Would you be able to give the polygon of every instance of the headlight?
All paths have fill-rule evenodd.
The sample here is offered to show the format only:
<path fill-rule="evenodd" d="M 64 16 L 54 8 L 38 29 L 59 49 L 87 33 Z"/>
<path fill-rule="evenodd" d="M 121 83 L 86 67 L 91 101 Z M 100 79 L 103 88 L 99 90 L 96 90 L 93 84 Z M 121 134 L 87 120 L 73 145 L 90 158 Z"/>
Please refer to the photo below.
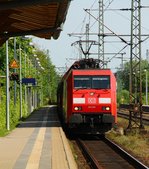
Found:
<path fill-rule="evenodd" d="M 109 111 L 110 109 L 110 107 L 106 107 L 106 110 Z"/>
<path fill-rule="evenodd" d="M 73 107 L 75 108 L 73 109 L 77 111 L 78 109 L 78 107 Z"/>
<path fill-rule="evenodd" d="M 74 107 L 75 112 L 76 111 L 78 111 L 82 110 L 82 107 L 81 106 L 78 106 Z"/>
<path fill-rule="evenodd" d="M 104 106 L 103 105 L 102 110 L 107 111 L 111 110 L 110 109 L 110 107 L 108 106 Z"/>

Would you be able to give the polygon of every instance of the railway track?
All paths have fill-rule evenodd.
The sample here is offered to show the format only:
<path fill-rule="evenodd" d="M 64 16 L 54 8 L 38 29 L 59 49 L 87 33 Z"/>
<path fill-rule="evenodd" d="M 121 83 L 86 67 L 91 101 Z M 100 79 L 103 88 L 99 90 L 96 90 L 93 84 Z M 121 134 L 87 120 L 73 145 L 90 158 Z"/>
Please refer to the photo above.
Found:
<path fill-rule="evenodd" d="M 89 139 L 83 138 L 77 140 L 77 143 L 81 149 L 91 168 L 96 169 L 127 169 L 148 169 L 148 167 L 144 165 L 136 159 L 129 154 L 114 143 L 104 137 L 94 137 Z"/>
<path fill-rule="evenodd" d="M 129 111 L 124 110 L 126 111 L 120 109 L 117 114 L 119 115 L 117 116 L 127 119 L 129 119 Z M 143 113 L 143 122 L 145 125 L 149 125 L 149 114 L 145 115 Z M 140 116 L 136 117 L 139 121 L 139 117 Z"/>

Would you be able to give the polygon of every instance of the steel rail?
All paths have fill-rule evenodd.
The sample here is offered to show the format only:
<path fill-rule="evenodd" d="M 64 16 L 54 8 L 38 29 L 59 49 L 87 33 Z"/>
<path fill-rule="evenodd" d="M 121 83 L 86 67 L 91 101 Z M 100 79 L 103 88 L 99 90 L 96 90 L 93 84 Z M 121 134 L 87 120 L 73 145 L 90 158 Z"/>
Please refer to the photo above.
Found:
<path fill-rule="evenodd" d="M 125 119 L 129 119 L 129 114 L 118 111 L 117 113 L 118 117 L 125 118 Z M 149 118 L 147 118 L 143 117 L 143 122 L 145 125 L 149 125 Z M 140 118 L 140 117 L 136 117 L 138 121 Z"/>
<path fill-rule="evenodd" d="M 124 150 L 119 146 L 117 145 L 113 142 L 107 138 L 103 137 L 105 138 L 102 138 L 102 141 L 109 147 L 113 150 L 114 150 L 117 155 L 124 159 L 124 161 L 125 161 L 131 165 L 132 167 L 140 169 L 148 169 L 148 167 L 146 166 L 131 155 Z M 90 167 L 94 169 L 104 169 L 104 167 L 100 165 L 100 162 L 99 164 L 98 160 L 94 154 L 93 156 L 93 154 L 90 150 L 85 143 L 86 140 L 83 141 L 79 139 L 76 141 L 79 147 L 82 151 L 85 158 L 87 159 L 88 163 L 90 163 Z"/>
<path fill-rule="evenodd" d="M 88 149 L 83 142 L 84 141 L 82 141 L 79 139 L 77 139 L 77 143 L 79 147 L 80 149 L 81 147 L 81 149 L 83 153 L 83 154 L 87 160 L 90 164 L 90 167 L 94 169 L 99 169 L 100 168 L 101 169 L 101 167 L 100 167 L 98 162 L 92 155 L 89 151 Z"/>
<path fill-rule="evenodd" d="M 146 166 L 134 157 L 124 150 L 119 146 L 107 138 L 105 138 L 104 141 L 113 149 L 125 159 L 136 168 L 141 169 L 149 169 L 149 167 Z"/>

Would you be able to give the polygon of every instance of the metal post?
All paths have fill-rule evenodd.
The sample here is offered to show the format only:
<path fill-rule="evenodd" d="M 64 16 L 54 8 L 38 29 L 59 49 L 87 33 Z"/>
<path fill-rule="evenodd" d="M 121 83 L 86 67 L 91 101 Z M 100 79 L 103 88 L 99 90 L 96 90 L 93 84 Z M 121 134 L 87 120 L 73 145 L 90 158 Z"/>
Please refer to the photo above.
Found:
<path fill-rule="evenodd" d="M 27 89 L 25 84 L 24 95 L 25 99 L 25 103 L 28 104 L 27 101 Z M 24 65 L 25 63 L 24 71 L 24 75 L 26 78 L 26 51 L 25 53 L 25 58 L 24 63 L 25 61 Z M 27 115 L 27 108 L 25 108 L 25 112 Z"/>
<path fill-rule="evenodd" d="M 17 84 L 15 80 L 14 82 L 14 106 L 16 106 L 17 94 Z M 16 37 L 14 37 L 14 59 L 16 59 L 17 58 L 16 53 Z M 14 73 L 16 73 L 16 69 L 14 69 Z"/>
<path fill-rule="evenodd" d="M 38 72 L 38 68 L 40 61 L 39 63 L 39 59 L 36 54 L 34 54 L 35 60 L 35 72 L 36 84 L 37 87 L 37 81 Z M 35 90 L 35 108 L 39 107 L 38 106 L 37 102 L 38 100 L 38 95 L 37 88 L 36 86 L 34 90 Z"/>
<path fill-rule="evenodd" d="M 142 80 L 141 61 L 141 1 L 139 0 L 132 0 L 132 2 L 131 9 L 132 7 L 131 14 L 131 36 L 130 55 L 130 79 L 129 83 L 130 99 L 130 106 L 134 107 L 130 109 L 130 112 L 128 129 L 132 129 L 134 127 L 138 127 L 142 129 L 144 128 L 142 118 Z M 140 116 L 140 123 L 141 124 L 137 123 L 137 116 L 132 116 L 133 114 L 137 115 L 138 113 Z M 135 83 L 134 84 L 136 77 L 139 83 L 136 86 Z M 136 96 L 135 89 L 137 92 L 139 88 L 138 96 L 137 94 Z M 134 101 L 137 102 L 137 104 L 134 104 Z M 136 113 L 136 109 L 137 107 L 137 111 Z M 134 123 L 134 124 L 131 123 L 135 122 Z M 140 73 L 137 73 L 138 72 Z"/>
<path fill-rule="evenodd" d="M 85 53 L 85 59 L 88 59 L 89 57 L 89 52 L 88 54 L 89 46 L 89 24 L 86 24 L 86 53 L 85 51 L 86 55 Z"/>
<path fill-rule="evenodd" d="M 146 69 L 145 71 L 146 75 L 146 105 L 148 105 L 148 78 L 147 73 L 148 73 Z"/>
<path fill-rule="evenodd" d="M 99 33 L 98 37 L 99 35 L 98 42 L 99 40 L 98 51 L 98 58 L 101 62 L 100 67 L 104 68 L 107 63 L 105 63 L 104 54 L 104 5 L 103 0 L 99 0 Z"/>
<path fill-rule="evenodd" d="M 31 113 L 32 111 L 32 93 L 31 86 L 27 86 L 27 98 L 28 108 L 28 112 Z"/>
<path fill-rule="evenodd" d="M 19 73 L 19 77 L 20 83 L 19 82 L 20 86 L 20 119 L 22 119 L 22 66 L 21 61 L 22 63 L 21 52 L 21 43 L 19 46 L 19 67 L 20 67 L 19 71 L 20 69 Z"/>
<path fill-rule="evenodd" d="M 9 65 L 8 50 L 8 39 L 6 42 L 6 122 L 7 130 L 10 130 L 10 126 L 9 115 L 9 100 L 10 98 L 9 93 L 10 95 L 9 90 Z"/>

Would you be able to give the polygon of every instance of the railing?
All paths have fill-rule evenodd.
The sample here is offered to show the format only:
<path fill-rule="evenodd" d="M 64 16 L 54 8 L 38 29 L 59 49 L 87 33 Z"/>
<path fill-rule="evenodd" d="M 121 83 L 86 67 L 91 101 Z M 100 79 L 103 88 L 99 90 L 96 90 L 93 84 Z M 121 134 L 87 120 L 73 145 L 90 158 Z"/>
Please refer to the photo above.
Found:
<path fill-rule="evenodd" d="M 120 104 L 119 109 L 129 110 L 127 111 L 134 109 L 134 111 L 137 106 L 137 105 L 133 104 L 135 105 L 125 104 Z M 149 113 L 149 105 L 142 105 L 142 109 L 143 113 Z"/>

